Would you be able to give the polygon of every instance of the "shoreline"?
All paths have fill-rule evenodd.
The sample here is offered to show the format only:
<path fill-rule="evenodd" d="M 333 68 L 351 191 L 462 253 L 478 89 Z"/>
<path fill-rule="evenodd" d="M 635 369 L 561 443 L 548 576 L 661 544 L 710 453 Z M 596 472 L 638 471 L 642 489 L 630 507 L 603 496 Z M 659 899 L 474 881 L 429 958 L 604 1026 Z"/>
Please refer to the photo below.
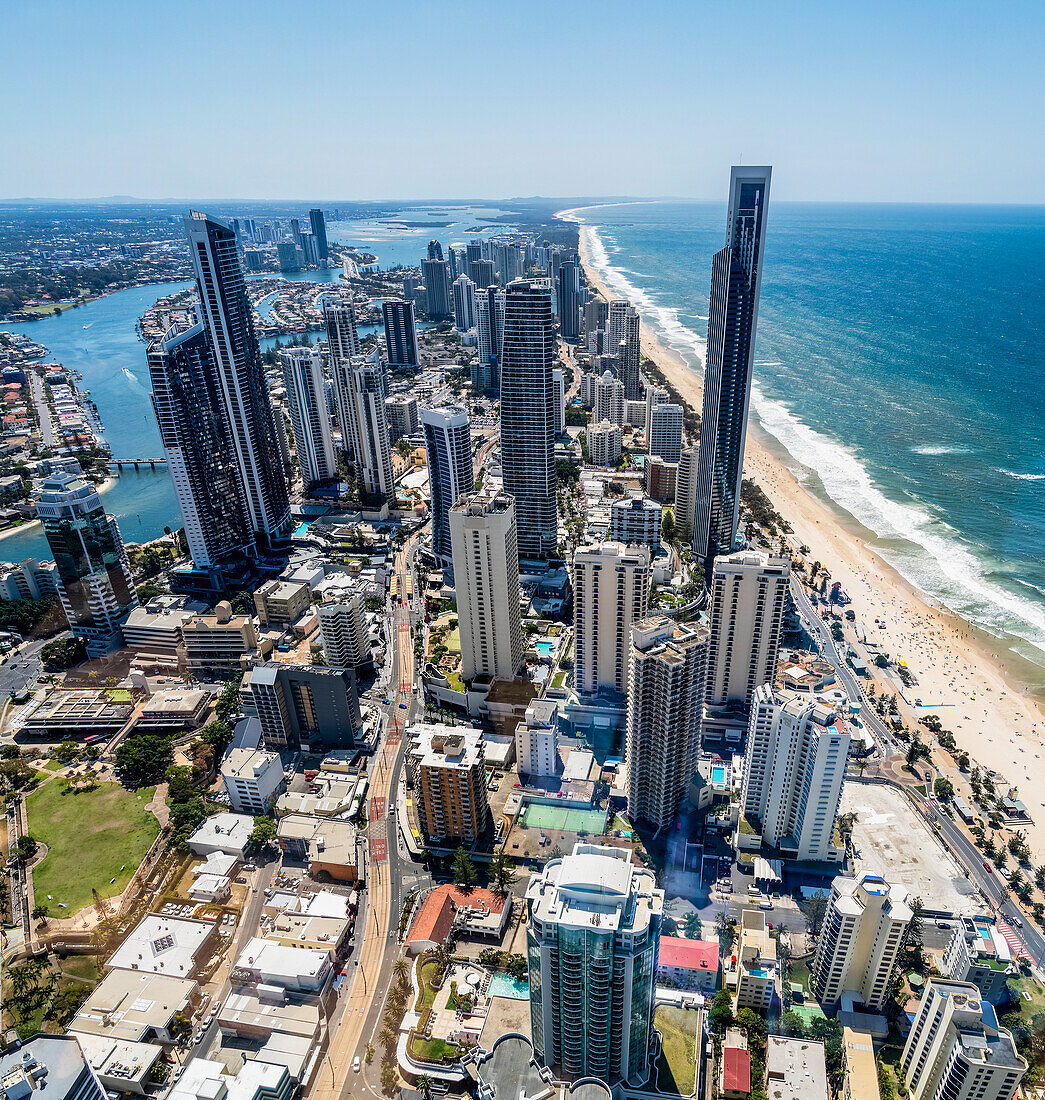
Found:
<path fill-rule="evenodd" d="M 40 519 L 35 519 L 0 532 L 0 543 L 6 538 L 37 528 L 42 525 Z M 108 491 L 117 484 L 118 479 L 110 475 L 101 484 L 96 486 L 99 495 Z M 10 564 L 19 564 L 15 562 Z"/>
<path fill-rule="evenodd" d="M 781 445 L 751 419 L 745 449 L 745 473 L 759 485 L 792 528 L 794 538 L 811 549 L 806 558 L 820 561 L 850 596 L 857 619 L 870 624 L 882 619 L 887 626 L 873 628 L 888 654 L 906 661 L 917 682 L 910 695 L 927 701 L 919 713 L 936 714 L 975 763 L 986 764 L 1021 792 L 1035 822 L 1026 828 L 1028 842 L 1039 861 L 1045 853 L 1045 711 L 1041 687 L 1020 674 L 1021 657 L 999 653 L 996 647 L 1006 644 L 942 606 L 906 579 L 869 544 L 874 535 L 853 518 L 806 490 L 788 464 Z M 699 414 L 702 404 L 702 380 L 678 353 L 664 346 L 643 317 L 640 323 L 640 353 L 655 362 L 688 406 Z M 579 254 L 589 284 L 608 301 L 621 296 L 611 292 L 593 264 L 589 235 L 595 227 L 578 224 Z"/>

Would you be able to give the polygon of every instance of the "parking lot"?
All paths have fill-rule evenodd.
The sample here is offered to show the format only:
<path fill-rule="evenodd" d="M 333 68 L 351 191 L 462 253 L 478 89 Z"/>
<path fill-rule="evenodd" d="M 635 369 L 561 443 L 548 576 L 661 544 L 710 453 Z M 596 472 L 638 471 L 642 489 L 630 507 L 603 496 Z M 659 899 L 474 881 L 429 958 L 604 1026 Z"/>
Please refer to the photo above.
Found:
<path fill-rule="evenodd" d="M 930 910 L 969 914 L 980 911 L 982 903 L 963 871 L 946 851 L 933 831 L 917 813 L 903 794 L 882 784 L 847 783 L 843 790 L 840 813 L 854 812 L 858 817 L 853 831 L 854 868 L 857 874 L 867 871 L 883 875 L 887 880 L 901 883 Z"/>

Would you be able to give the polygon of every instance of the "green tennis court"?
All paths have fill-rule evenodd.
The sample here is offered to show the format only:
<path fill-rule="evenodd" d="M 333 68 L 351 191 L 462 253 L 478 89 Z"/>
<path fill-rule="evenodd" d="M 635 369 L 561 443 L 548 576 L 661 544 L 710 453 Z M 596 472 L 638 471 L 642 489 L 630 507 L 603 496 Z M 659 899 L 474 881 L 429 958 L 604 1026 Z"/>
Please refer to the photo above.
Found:
<path fill-rule="evenodd" d="M 605 826 L 606 812 L 599 810 L 572 808 L 564 806 L 527 802 L 522 812 L 520 820 L 523 826 L 559 831 L 582 832 L 601 834 Z"/>

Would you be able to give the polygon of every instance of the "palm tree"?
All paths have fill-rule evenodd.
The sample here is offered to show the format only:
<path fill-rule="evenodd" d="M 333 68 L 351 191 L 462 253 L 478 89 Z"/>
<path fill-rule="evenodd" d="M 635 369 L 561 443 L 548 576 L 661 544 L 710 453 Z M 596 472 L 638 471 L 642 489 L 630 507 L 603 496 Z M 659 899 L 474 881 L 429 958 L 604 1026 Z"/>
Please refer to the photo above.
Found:
<path fill-rule="evenodd" d="M 395 977 L 405 984 L 410 971 L 410 966 L 405 958 L 400 957 L 393 963 L 393 973 Z"/>
<path fill-rule="evenodd" d="M 416 1089 L 425 1100 L 430 1100 L 434 1081 L 428 1074 L 422 1074 L 417 1078 L 416 1085 Z"/>
<path fill-rule="evenodd" d="M 395 1040 L 396 1033 L 387 1022 L 379 1035 L 379 1040 L 385 1048 L 391 1047 Z"/>

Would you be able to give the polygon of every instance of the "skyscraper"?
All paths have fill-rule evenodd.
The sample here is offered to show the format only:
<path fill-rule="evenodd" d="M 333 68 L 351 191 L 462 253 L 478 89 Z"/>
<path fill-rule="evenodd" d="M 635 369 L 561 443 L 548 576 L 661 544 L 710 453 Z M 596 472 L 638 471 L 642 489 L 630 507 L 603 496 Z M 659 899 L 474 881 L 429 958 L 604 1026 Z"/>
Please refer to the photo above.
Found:
<path fill-rule="evenodd" d="M 914 914 L 906 902 L 908 892 L 906 888 L 869 872 L 864 872 L 856 878 L 840 877 L 834 878 L 811 972 L 812 988 L 819 1002 L 828 1006 L 837 1004 L 845 991 L 853 992 L 869 1012 L 882 1012 L 889 998 L 892 979 L 907 928 Z"/>
<path fill-rule="evenodd" d="M 625 392 L 623 383 L 607 370 L 598 379 L 595 384 L 593 422 L 607 421 L 622 426 L 625 421 Z"/>
<path fill-rule="evenodd" d="M 76 472 L 65 470 L 49 475 L 35 491 L 36 510 L 57 569 L 59 596 L 72 632 L 84 640 L 89 656 L 99 656 L 122 645 L 120 625 L 139 603 L 116 518 L 107 514 L 94 484 L 85 479 L 77 466 Z"/>
<path fill-rule="evenodd" d="M 445 320 L 451 317 L 452 309 L 451 288 L 448 264 L 441 259 L 426 259 L 421 264 L 423 281 L 426 289 L 428 316 L 433 320 Z"/>
<path fill-rule="evenodd" d="M 667 390 L 661 387 L 651 385 L 647 388 L 645 398 L 646 402 L 645 421 L 645 438 L 648 445 L 652 430 L 652 411 L 657 405 L 668 402 L 670 398 Z"/>
<path fill-rule="evenodd" d="M 324 388 L 323 357 L 318 349 L 306 347 L 281 349 L 280 358 L 286 388 L 288 405 L 294 430 L 296 452 L 304 485 L 334 479 L 337 475 L 337 466 L 330 421 L 325 399 Z"/>
<path fill-rule="evenodd" d="M 555 396 L 556 422 L 556 431 L 558 435 L 564 435 L 566 428 L 565 416 L 566 398 L 566 384 L 563 369 L 555 368 L 552 372 L 553 385 Z"/>
<path fill-rule="evenodd" d="M 351 427 L 356 453 L 356 474 L 362 494 L 372 503 L 395 501 L 395 490 L 390 443 L 380 365 L 374 358 L 367 359 L 357 358 L 349 364 L 348 377 L 352 423 Z"/>
<path fill-rule="evenodd" d="M 973 985 L 929 977 L 899 1064 L 912 1100 L 1012 1100 L 1029 1064 L 1018 1052 L 1011 1032 L 1000 1026 L 992 1006 L 982 1001 L 978 989 Z"/>
<path fill-rule="evenodd" d="M 833 845 L 833 835 L 850 746 L 850 735 L 833 710 L 809 695 L 775 691 L 769 684 L 761 685 L 755 693 L 750 712 L 741 799 L 742 819 L 767 845 L 796 860 L 815 861 L 839 859 L 841 854 Z"/>
<path fill-rule="evenodd" d="M 152 401 L 192 560 L 198 569 L 213 569 L 225 560 L 242 554 L 253 545 L 243 492 L 210 342 L 202 322 L 182 329 L 172 327 L 162 339 L 152 342 L 147 352 L 152 388 Z"/>
<path fill-rule="evenodd" d="M 469 275 L 478 290 L 484 289 L 495 284 L 495 277 L 494 264 L 489 260 L 480 258 L 470 263 Z"/>
<path fill-rule="evenodd" d="M 767 167 L 733 167 L 731 174 L 726 246 L 713 258 L 696 499 L 693 532 L 693 551 L 704 560 L 732 550 L 737 529 L 745 438 L 749 408 L 771 168 Z"/>
<path fill-rule="evenodd" d="M 329 257 L 329 252 L 326 232 L 324 212 L 320 209 L 312 208 L 309 213 L 312 233 L 315 240 L 319 263 L 326 263 Z"/>
<path fill-rule="evenodd" d="M 428 242 L 427 251 L 427 260 L 443 261 L 443 253 L 441 243 L 437 240 L 433 239 Z"/>
<path fill-rule="evenodd" d="M 477 337 L 477 356 L 474 367 L 473 386 L 486 392 L 497 393 L 500 387 L 500 366 L 503 348 L 505 302 L 506 296 L 505 291 L 494 286 L 490 286 L 478 292 L 476 299 Z"/>
<path fill-rule="evenodd" d="M 382 306 L 386 344 L 386 356 L 390 366 L 417 366 L 419 361 L 413 303 L 399 299 L 387 299 Z"/>
<path fill-rule="evenodd" d="M 640 387 L 640 319 L 637 311 L 627 300 L 614 300 L 609 304 L 607 322 L 607 333 L 605 343 L 609 353 L 620 356 L 622 349 L 624 353 L 620 365 L 620 376 L 625 385 L 625 395 L 628 400 L 639 399 Z"/>
<path fill-rule="evenodd" d="M 715 559 L 711 573 L 709 622 L 711 633 L 706 702 L 709 707 L 722 707 L 732 704 L 748 705 L 759 685 L 774 682 L 790 577 L 790 562 L 788 558 L 753 550 Z"/>
<path fill-rule="evenodd" d="M 473 265 L 477 262 L 483 261 L 483 242 L 480 240 L 473 240 L 465 246 L 466 264 L 463 273 L 468 275 L 476 283 L 474 267 Z"/>
<path fill-rule="evenodd" d="M 210 341 L 246 507 L 247 517 L 256 541 L 264 548 L 284 540 L 289 531 L 291 519 L 287 481 L 282 468 L 272 407 L 253 323 L 253 310 L 247 295 L 232 230 L 196 211 L 184 220 L 196 277 L 202 318 Z"/>
<path fill-rule="evenodd" d="M 501 457 L 504 488 L 516 501 L 520 556 L 537 559 L 547 558 L 557 551 L 557 513 L 554 445 L 557 423 L 552 372 L 556 358 L 555 334 L 550 299 L 527 281 L 516 281 L 507 288 L 501 376 Z"/>
<path fill-rule="evenodd" d="M 574 342 L 580 337 L 580 271 L 576 261 L 570 260 L 561 264 L 557 284 L 557 305 L 560 327 L 560 334 L 565 341 Z"/>
<path fill-rule="evenodd" d="M 645 546 L 628 546 L 612 541 L 578 548 L 573 560 L 574 626 L 575 650 L 574 682 L 578 693 L 592 695 L 602 692 L 611 692 L 623 698 L 628 692 L 631 631 L 632 624 L 645 619 L 650 577 L 650 552 Z"/>
<path fill-rule="evenodd" d="M 508 495 L 481 491 L 473 494 L 464 494 L 450 509 L 449 520 L 455 585 L 457 596 L 463 681 L 469 682 L 477 675 L 513 679 L 522 661 L 523 652 L 519 598 L 519 575 L 515 502 Z"/>
<path fill-rule="evenodd" d="M 474 484 L 468 411 L 460 405 L 420 410 L 420 419 L 424 433 L 428 463 L 432 518 L 432 552 L 442 561 L 450 561 L 452 553 L 448 512 L 463 494 L 472 492 Z"/>
<path fill-rule="evenodd" d="M 683 411 L 681 406 L 670 402 L 661 402 L 652 408 L 650 414 L 650 433 L 647 441 L 649 455 L 671 463 L 678 463 L 681 457 L 683 426 Z"/>
<path fill-rule="evenodd" d="M 350 298 L 342 298 L 327 294 L 323 299 L 322 310 L 327 336 L 330 372 L 334 382 L 336 414 L 341 437 L 341 449 L 349 461 L 354 463 L 356 459 L 356 448 L 352 410 L 351 383 L 351 361 L 361 354 L 354 304 Z"/>
<path fill-rule="evenodd" d="M 650 1051 L 656 988 L 656 965 L 665 897 L 651 870 L 634 866 L 629 850 L 578 842 L 569 856 L 549 860 L 541 871 L 532 875 L 526 891 L 526 929 L 532 1037 L 535 1057 L 541 1065 L 557 1068 L 565 1078 L 595 1077 L 611 1085 L 621 1081 L 640 1086 L 651 1077 Z"/>
<path fill-rule="evenodd" d="M 659 828 L 674 826 L 679 805 L 696 770 L 700 747 L 708 632 L 702 625 L 677 623 L 665 616 L 652 616 L 632 625 L 627 728 L 628 810 L 633 819 L 646 820 Z"/>
<path fill-rule="evenodd" d="M 453 282 L 453 303 L 455 326 L 459 332 L 466 332 L 477 326 L 476 296 L 474 284 L 466 275 L 461 275 Z"/>

